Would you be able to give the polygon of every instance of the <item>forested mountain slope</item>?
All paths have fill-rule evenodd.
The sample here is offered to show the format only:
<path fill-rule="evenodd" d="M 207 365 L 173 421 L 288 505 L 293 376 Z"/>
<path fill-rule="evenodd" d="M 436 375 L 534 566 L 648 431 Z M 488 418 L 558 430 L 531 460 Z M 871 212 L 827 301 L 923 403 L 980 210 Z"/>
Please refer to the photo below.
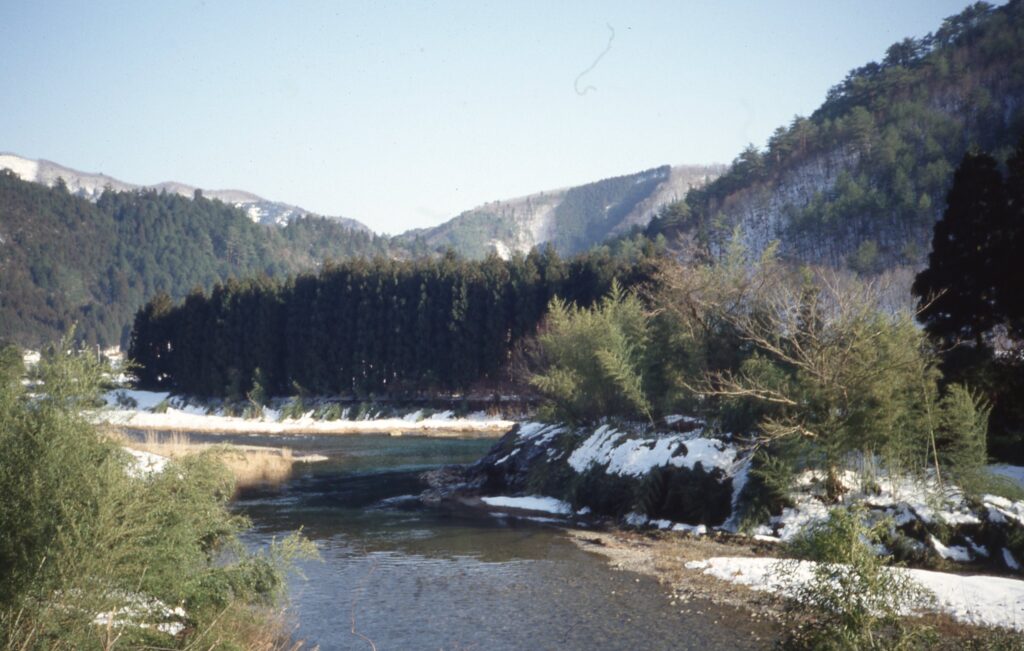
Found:
<path fill-rule="evenodd" d="M 110 345 L 125 342 L 134 312 L 159 291 L 180 299 L 195 287 L 208 288 L 231 277 L 244 277 L 262 274 L 277 276 L 315 268 L 324 260 L 396 253 L 387 239 L 324 218 L 299 216 L 280 228 L 256 224 L 239 208 L 200 196 L 191 199 L 155 190 L 103 193 L 95 203 L 70 193 L 62 184 L 52 188 L 21 180 L 10 171 L 0 171 L 0 338 L 31 347 L 56 338 L 75 322 L 82 341 Z"/>
<path fill-rule="evenodd" d="M 946 20 L 936 32 L 920 40 L 906 39 L 889 47 L 881 63 L 870 63 L 854 70 L 830 91 L 824 103 L 809 118 L 799 117 L 776 130 L 764 150 L 751 147 L 740 154 L 724 175 L 663 212 L 647 229 L 649 235 L 662 234 L 678 244 L 696 245 L 696 250 L 715 255 L 738 226 L 748 247 L 756 252 L 777 238 L 782 255 L 792 260 L 850 268 L 868 274 L 900 266 L 919 267 L 927 257 L 934 222 L 941 215 L 953 173 L 965 152 L 974 147 L 993 152 L 1004 161 L 1024 129 L 1024 2 L 1014 0 L 997 9 L 981 2 Z"/>
<path fill-rule="evenodd" d="M 410 232 L 394 238 L 378 236 L 356 221 L 312 216 L 297 208 L 239 191 L 202 191 L 176 182 L 145 188 L 99 174 L 87 174 L 49 162 L 0 153 L 0 338 L 30 347 L 54 339 L 75 323 L 82 341 L 107 345 L 126 343 L 132 314 L 160 291 L 178 300 L 197 287 L 208 291 L 215 283 L 262 274 L 278 277 L 317 269 L 324 261 L 379 256 L 403 258 L 454 251 L 467 257 L 482 258 L 492 250 L 504 255 L 550 242 L 561 252 L 580 252 L 635 224 L 645 224 L 661 206 L 684 197 L 686 192 L 717 174 L 720 167 L 664 167 L 523 199 L 494 203 L 466 213 L 434 229 Z"/>
<path fill-rule="evenodd" d="M 624 232 L 634 225 L 645 226 L 664 205 L 682 200 L 692 188 L 702 186 L 725 170 L 721 165 L 666 166 L 574 187 L 538 193 L 520 198 L 491 202 L 465 212 L 437 227 L 412 231 L 398 237 L 407 242 L 418 236 L 432 249 L 452 248 L 468 257 L 481 258 L 492 251 L 506 257 L 513 252 L 525 253 L 535 246 L 550 243 L 560 254 L 569 255 L 584 251 L 612 236 Z"/>

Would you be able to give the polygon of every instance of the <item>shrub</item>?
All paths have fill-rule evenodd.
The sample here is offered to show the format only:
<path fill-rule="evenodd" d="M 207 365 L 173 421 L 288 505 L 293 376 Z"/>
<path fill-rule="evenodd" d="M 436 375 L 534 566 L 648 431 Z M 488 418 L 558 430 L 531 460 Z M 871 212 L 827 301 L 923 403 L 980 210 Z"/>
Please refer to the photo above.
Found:
<path fill-rule="evenodd" d="M 828 519 L 810 527 L 790 546 L 797 556 L 815 562 L 809 581 L 799 579 L 791 561 L 783 561 L 777 570 L 793 598 L 791 608 L 812 617 L 812 623 L 794 634 L 788 641 L 790 647 L 814 649 L 871 649 L 908 648 L 916 641 L 923 641 L 922 632 L 906 629 L 900 617 L 910 611 L 931 605 L 933 597 L 912 581 L 907 574 L 886 566 L 885 559 L 877 553 L 875 546 L 890 527 L 886 520 L 869 527 L 865 522 L 866 512 L 862 507 L 831 509 Z"/>
<path fill-rule="evenodd" d="M 231 618 L 259 618 L 260 609 L 281 595 L 285 553 L 306 547 L 296 539 L 265 556 L 246 553 L 237 536 L 248 524 L 226 508 L 234 485 L 225 467 L 209 454 L 170 463 L 164 473 L 143 476 L 129 471 L 131 459 L 120 447 L 100 435 L 82 415 L 82 407 L 95 400 L 101 370 L 92 355 L 69 353 L 67 341 L 45 353 L 38 368 L 46 393 L 32 397 L 19 385 L 17 365 L 0 364 L 0 535 L 0 648 L 110 648 L 117 640 L 124 646 L 187 647 L 215 627 L 231 629 Z M 185 627 L 175 637 L 151 628 L 170 619 Z M 218 634 L 222 646 L 245 647 L 247 641 Z M 94 623 L 100 613 L 117 613 L 105 629 Z M 177 606 L 183 606 L 186 615 L 169 614 Z"/>
<path fill-rule="evenodd" d="M 280 414 L 280 420 L 291 419 L 299 419 L 303 417 L 307 409 L 301 396 L 295 396 L 292 400 L 282 407 Z"/>
<path fill-rule="evenodd" d="M 979 494 L 979 490 L 987 485 L 985 478 L 987 422 L 991 411 L 981 398 L 958 383 L 949 386 L 939 405 L 938 425 L 936 435 L 940 461 L 951 470 L 952 477 L 968 493 Z"/>
<path fill-rule="evenodd" d="M 546 362 L 545 368 L 530 379 L 531 384 L 548 398 L 552 411 L 551 416 L 575 422 L 590 422 L 602 417 L 641 415 L 651 421 L 653 408 L 647 396 L 645 378 L 648 365 L 649 323 L 640 300 L 634 294 L 624 292 L 614 281 L 610 293 L 594 307 L 587 309 L 568 304 L 556 298 L 551 301 L 544 329 L 538 337 Z"/>

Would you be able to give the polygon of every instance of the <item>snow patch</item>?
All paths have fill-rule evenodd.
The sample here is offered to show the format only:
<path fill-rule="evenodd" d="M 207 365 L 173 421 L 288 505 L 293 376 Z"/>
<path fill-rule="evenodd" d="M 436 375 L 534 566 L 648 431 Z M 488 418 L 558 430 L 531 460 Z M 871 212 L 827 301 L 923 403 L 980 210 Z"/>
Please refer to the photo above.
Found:
<path fill-rule="evenodd" d="M 543 446 L 550 442 L 552 439 L 566 431 L 565 427 L 536 422 L 527 422 L 521 424 L 518 431 L 517 436 L 520 440 L 527 440 L 538 446 Z"/>
<path fill-rule="evenodd" d="M 125 447 L 123 449 L 129 453 L 133 458 L 127 469 L 129 475 L 135 477 L 145 477 L 163 472 L 169 460 L 168 458 L 149 452 L 136 450 Z"/>
<path fill-rule="evenodd" d="M 1012 570 L 1020 570 L 1021 568 L 1020 564 L 1015 558 L 1012 553 L 1008 548 L 1002 548 L 1002 554 L 1004 561 L 1008 568 Z"/>
<path fill-rule="evenodd" d="M 0 154 L 0 170 L 5 169 L 9 169 L 22 180 L 36 183 L 39 169 L 39 163 L 34 160 L 27 159 L 17 156 L 6 154 Z"/>
<path fill-rule="evenodd" d="M 648 521 L 648 517 L 642 513 L 634 512 L 630 512 L 623 518 L 626 525 L 638 527 L 645 525 Z"/>
<path fill-rule="evenodd" d="M 693 535 L 699 536 L 707 534 L 707 528 L 705 524 L 691 525 L 683 523 L 675 523 L 672 527 L 672 531 L 683 532 L 689 533 Z"/>
<path fill-rule="evenodd" d="M 118 389 L 107 393 L 102 397 L 108 406 L 117 407 L 127 404 L 134 404 L 133 409 L 137 409 L 143 411 L 150 411 L 155 407 L 165 401 L 169 400 L 170 396 L 169 392 L 162 392 L 122 389 Z"/>
<path fill-rule="evenodd" d="M 929 541 L 932 547 L 942 558 L 958 562 L 969 562 L 973 560 L 973 556 L 967 548 L 960 546 L 947 547 L 933 535 L 929 535 Z"/>
<path fill-rule="evenodd" d="M 481 500 L 486 504 L 494 507 L 511 508 L 565 515 L 570 514 L 573 510 L 568 503 L 550 497 L 542 496 L 509 497 L 504 496 L 495 496 L 491 497 L 482 497 Z"/>
<path fill-rule="evenodd" d="M 717 440 L 702 438 L 691 438 L 681 435 L 665 435 L 652 439 L 632 438 L 608 425 L 603 425 L 573 451 L 568 460 L 569 465 L 578 473 L 583 473 L 593 465 L 606 466 L 607 474 L 638 477 L 650 472 L 653 468 L 669 465 L 694 469 L 698 463 L 708 472 L 716 468 L 725 471 L 735 461 L 736 449 Z"/>
<path fill-rule="evenodd" d="M 1024 581 L 990 576 L 968 576 L 916 569 L 889 569 L 894 572 L 906 572 L 912 580 L 935 595 L 938 609 L 965 623 L 976 625 L 1004 627 L 1024 631 Z M 810 581 L 813 575 L 814 563 L 810 561 L 782 561 L 772 558 L 715 557 L 702 561 L 686 563 L 686 567 L 724 580 L 749 586 L 754 590 L 781 593 L 798 584 Z"/>

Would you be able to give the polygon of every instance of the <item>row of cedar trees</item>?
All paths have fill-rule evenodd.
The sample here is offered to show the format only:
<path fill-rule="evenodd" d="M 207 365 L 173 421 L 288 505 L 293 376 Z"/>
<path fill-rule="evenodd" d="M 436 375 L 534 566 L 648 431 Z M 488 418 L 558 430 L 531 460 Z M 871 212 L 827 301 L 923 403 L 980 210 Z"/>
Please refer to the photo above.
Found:
<path fill-rule="evenodd" d="M 166 389 L 197 396 L 237 399 L 250 395 L 314 394 L 322 395 L 403 397 L 424 391 L 455 391 L 501 385 L 515 346 L 526 335 L 533 334 L 554 295 L 587 306 L 607 292 L 614 278 L 629 288 L 652 277 L 658 255 L 650 246 L 632 260 L 600 250 L 565 261 L 551 248 L 504 261 L 493 255 L 482 261 L 468 261 L 450 253 L 440 257 L 398 261 L 384 258 L 362 259 L 327 265 L 317 275 L 301 275 L 280 283 L 265 277 L 219 284 L 208 294 L 196 290 L 177 306 L 165 295 L 158 295 L 136 314 L 129 352 L 141 387 Z"/>

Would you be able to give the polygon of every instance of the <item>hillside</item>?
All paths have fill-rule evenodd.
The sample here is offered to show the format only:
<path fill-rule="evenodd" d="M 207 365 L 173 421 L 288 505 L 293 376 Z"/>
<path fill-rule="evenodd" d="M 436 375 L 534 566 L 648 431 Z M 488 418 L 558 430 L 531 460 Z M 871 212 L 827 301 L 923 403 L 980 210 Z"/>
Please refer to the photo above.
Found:
<path fill-rule="evenodd" d="M 538 193 L 514 199 L 491 202 L 467 211 L 437 227 L 412 231 L 398 237 L 405 242 L 419 236 L 430 249 L 452 248 L 467 256 L 481 258 L 493 251 L 505 257 L 515 252 L 525 253 L 535 246 L 550 243 L 560 254 L 569 255 L 584 251 L 613 235 L 624 232 L 634 225 L 645 226 L 662 206 L 684 198 L 692 188 L 699 187 L 718 176 L 725 168 L 719 165 L 666 166 L 574 187 Z"/>
<path fill-rule="evenodd" d="M 663 167 L 577 187 L 484 205 L 433 229 L 406 233 L 394 238 L 378 236 L 355 220 L 319 217 L 287 204 L 269 201 L 249 192 L 200 190 L 177 182 L 144 187 L 99 174 L 87 174 L 47 161 L 0 153 L 0 338 L 33 347 L 56 338 L 74 323 L 83 342 L 125 345 L 135 311 L 161 291 L 177 301 L 197 287 L 208 291 L 216 282 L 265 274 L 276 278 L 319 268 L 324 261 L 377 256 L 404 258 L 453 250 L 469 258 L 482 258 L 492 251 L 504 257 L 549 242 L 564 254 L 580 252 L 636 224 L 646 224 L 661 206 L 676 201 L 720 171 L 720 166 Z"/>
<path fill-rule="evenodd" d="M 207 199 L 216 199 L 243 210 L 253 222 L 283 226 L 296 218 L 315 214 L 300 207 L 281 202 L 268 200 L 249 192 L 238 190 L 208 190 L 177 182 L 163 182 L 147 187 L 119 180 L 100 173 L 83 172 L 46 160 L 35 160 L 8 153 L 0 153 L 0 169 L 11 169 L 20 179 L 52 187 L 61 180 L 70 193 L 92 201 L 97 201 L 106 189 L 121 192 L 149 189 L 192 198 L 198 189 Z M 370 229 L 359 221 L 343 217 L 328 217 L 340 224 L 355 230 L 371 233 Z"/>
<path fill-rule="evenodd" d="M 881 63 L 869 63 L 853 71 L 830 91 L 824 102 L 809 118 L 799 117 L 776 130 L 764 149 L 751 147 L 741 153 L 722 176 L 664 212 L 646 229 L 649 235 L 663 234 L 679 246 L 714 256 L 737 227 L 749 249 L 759 253 L 771 240 L 779 240 L 781 255 L 794 261 L 850 268 L 867 275 L 899 267 L 919 268 L 929 252 L 933 225 L 942 212 L 953 172 L 966 150 L 975 147 L 994 152 L 1003 161 L 1024 129 L 1024 2 L 1014 0 L 997 9 L 981 2 L 946 20 L 936 32 L 919 40 L 906 39 L 889 47 Z"/>
<path fill-rule="evenodd" d="M 56 339 L 75 322 L 84 342 L 108 345 L 126 342 L 134 312 L 157 293 L 163 292 L 180 299 L 197 286 L 206 289 L 229 278 L 262 275 L 281 276 L 318 267 L 324 259 L 342 259 L 360 255 L 399 255 L 387 239 L 320 217 L 297 217 L 281 228 L 254 223 L 246 212 L 222 201 L 149 190 L 103 193 L 95 203 L 76 195 L 60 184 L 52 188 L 22 180 L 10 171 L 0 171 L 0 338 L 28 347 Z"/>

